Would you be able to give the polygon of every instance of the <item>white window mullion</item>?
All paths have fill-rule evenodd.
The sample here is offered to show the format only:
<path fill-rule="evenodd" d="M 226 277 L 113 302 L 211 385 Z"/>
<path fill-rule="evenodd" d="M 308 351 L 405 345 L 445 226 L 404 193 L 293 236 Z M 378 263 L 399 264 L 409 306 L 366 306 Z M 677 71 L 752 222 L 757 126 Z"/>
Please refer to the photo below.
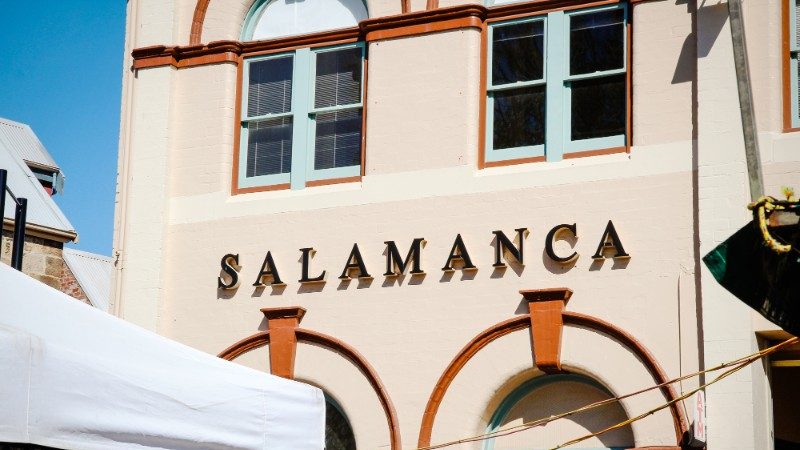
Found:
<path fill-rule="evenodd" d="M 563 157 L 564 147 L 569 131 L 568 122 L 565 121 L 569 105 L 569 100 L 565 94 L 565 76 L 568 71 L 568 41 L 566 37 L 569 32 L 567 18 L 563 11 L 559 11 L 548 14 L 547 25 L 546 53 L 547 61 L 546 65 L 547 71 L 546 110 L 545 156 L 547 161 L 560 161 Z"/>
<path fill-rule="evenodd" d="M 309 129 L 310 123 L 309 114 L 311 102 L 311 96 L 309 87 L 311 74 L 311 59 L 312 55 L 310 49 L 305 48 L 296 50 L 293 83 L 292 109 L 294 113 L 293 146 L 290 181 L 291 189 L 304 189 L 306 182 L 306 153 L 309 146 Z"/>

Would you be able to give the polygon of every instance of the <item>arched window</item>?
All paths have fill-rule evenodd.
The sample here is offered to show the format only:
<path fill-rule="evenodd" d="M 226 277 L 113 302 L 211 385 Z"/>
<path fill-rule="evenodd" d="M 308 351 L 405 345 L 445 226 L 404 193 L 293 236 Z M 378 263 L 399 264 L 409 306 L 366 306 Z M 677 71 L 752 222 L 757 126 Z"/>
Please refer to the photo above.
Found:
<path fill-rule="evenodd" d="M 504 430 L 537 420 L 573 410 L 592 403 L 614 397 L 607 389 L 589 377 L 573 374 L 561 374 L 536 377 L 525 382 L 504 398 L 490 420 L 486 432 Z M 533 450 L 550 448 L 569 440 L 604 429 L 627 419 L 627 414 L 618 402 L 603 406 L 551 422 L 543 426 L 533 427 L 517 433 L 501 436 L 485 441 L 484 450 L 517 449 Z M 625 427 L 582 442 L 569 448 L 600 449 L 598 448 L 619 449 L 634 447 L 633 433 L 630 427 Z"/>
<path fill-rule="evenodd" d="M 278 189 L 299 189 L 324 184 L 359 181 L 362 174 L 363 134 L 364 63 L 366 48 L 363 42 L 359 42 L 357 29 L 349 29 L 345 45 L 340 38 L 328 44 L 323 36 L 310 47 L 301 48 L 288 44 L 285 52 L 278 48 L 243 55 L 241 101 L 238 115 L 241 128 L 236 166 L 234 191 L 239 193 Z M 258 40 L 303 34 L 354 26 L 367 17 L 367 8 L 361 0 L 265 0 L 253 5 L 243 28 L 243 40 Z"/>
<path fill-rule="evenodd" d="M 368 18 L 368 12 L 363 0 L 262 0 L 256 2 L 249 12 L 243 31 L 242 40 L 246 41 L 259 40 L 313 33 L 329 30 L 357 26 L 360 21 Z"/>
<path fill-rule="evenodd" d="M 348 418 L 337 401 L 325 392 L 326 408 L 325 441 L 325 450 L 356 450 L 354 434 Z"/>

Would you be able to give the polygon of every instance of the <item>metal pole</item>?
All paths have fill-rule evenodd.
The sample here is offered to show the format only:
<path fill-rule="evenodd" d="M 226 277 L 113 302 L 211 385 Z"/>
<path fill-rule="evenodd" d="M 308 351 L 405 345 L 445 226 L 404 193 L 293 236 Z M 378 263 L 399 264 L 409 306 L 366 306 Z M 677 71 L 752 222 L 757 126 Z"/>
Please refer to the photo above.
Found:
<path fill-rule="evenodd" d="M 0 256 L 2 256 L 2 234 L 4 221 L 5 211 L 6 194 L 7 184 L 7 170 L 3 169 L 0 169 Z"/>
<path fill-rule="evenodd" d="M 18 198 L 15 214 L 14 232 L 11 262 L 12 267 L 20 271 L 22 270 L 23 255 L 25 234 L 25 230 L 27 207 L 27 199 L 23 198 Z"/>
<path fill-rule="evenodd" d="M 745 34 L 742 11 L 740 0 L 728 0 L 728 7 L 730 20 L 733 51 L 739 98 L 747 167 L 751 200 L 755 201 L 764 195 L 764 188 L 761 164 L 757 138 L 757 132 L 748 65 Z"/>

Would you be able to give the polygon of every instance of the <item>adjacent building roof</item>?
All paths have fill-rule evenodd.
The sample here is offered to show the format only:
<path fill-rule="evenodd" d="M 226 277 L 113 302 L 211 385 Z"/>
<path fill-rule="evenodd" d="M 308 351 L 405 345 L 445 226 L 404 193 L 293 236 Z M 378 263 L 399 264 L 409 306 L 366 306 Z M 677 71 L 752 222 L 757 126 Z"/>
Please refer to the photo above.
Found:
<path fill-rule="evenodd" d="M 64 240 L 74 240 L 78 237 L 73 226 L 43 187 L 28 165 L 26 158 L 33 158 L 30 162 L 36 165 L 50 167 L 58 169 L 52 158 L 30 128 L 26 125 L 0 118 L 0 168 L 8 171 L 8 186 L 16 197 L 26 198 L 28 202 L 27 217 L 27 224 L 37 226 L 43 231 L 54 231 L 59 233 Z M 15 203 L 8 194 L 4 193 L 6 197 L 5 209 L 2 214 L 5 219 L 13 221 L 15 214 Z"/>
<path fill-rule="evenodd" d="M 112 258 L 96 254 L 68 248 L 64 248 L 63 253 L 64 260 L 93 306 L 107 312 L 109 307 L 110 290 L 113 265 Z"/>
<path fill-rule="evenodd" d="M 25 161 L 44 168 L 49 168 L 59 172 L 60 169 L 55 161 L 35 134 L 29 125 L 9 120 L 4 118 L 0 118 L 0 142 L 4 143 Z"/>

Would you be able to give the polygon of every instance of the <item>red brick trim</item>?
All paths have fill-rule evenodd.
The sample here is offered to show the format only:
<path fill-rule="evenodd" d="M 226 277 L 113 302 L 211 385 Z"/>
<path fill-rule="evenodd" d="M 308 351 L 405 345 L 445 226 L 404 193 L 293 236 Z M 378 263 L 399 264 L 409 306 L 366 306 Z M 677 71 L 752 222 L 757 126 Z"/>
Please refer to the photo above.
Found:
<path fill-rule="evenodd" d="M 519 291 L 528 302 L 530 321 L 530 329 L 532 349 L 534 354 L 534 361 L 538 369 L 546 373 L 561 373 L 561 365 L 560 356 L 563 328 L 562 314 L 566 303 L 573 293 L 569 288 L 556 288 L 554 289 L 530 290 Z"/>
<path fill-rule="evenodd" d="M 461 5 L 447 8 L 438 8 L 438 0 L 428 0 L 427 9 L 412 13 L 408 11 L 409 0 L 403 0 L 403 14 L 365 19 L 356 27 L 260 41 L 244 42 L 225 40 L 201 44 L 202 27 L 210 0 L 198 0 L 195 10 L 189 44 L 184 46 L 153 46 L 136 49 L 132 52 L 134 61 L 133 68 L 140 69 L 170 65 L 177 68 L 223 63 L 235 63 L 242 54 L 257 54 L 263 52 L 285 51 L 297 48 L 363 40 L 370 41 L 397 38 L 458 29 L 471 28 L 485 30 L 485 23 L 559 10 L 568 10 L 602 5 L 623 3 L 636 4 L 652 0 L 537 0 L 490 7 L 474 4 Z"/>
<path fill-rule="evenodd" d="M 343 356 L 356 366 L 367 379 L 378 397 L 384 411 L 389 429 L 391 442 L 391 450 L 402 450 L 399 428 L 399 423 L 395 409 L 386 389 L 375 370 L 369 363 L 356 349 L 333 337 L 307 329 L 295 328 L 294 333 L 298 342 L 303 342 L 318 345 L 332 350 Z M 220 353 L 219 357 L 230 361 L 247 352 L 268 345 L 276 336 L 268 330 L 252 335 L 232 345 Z"/>
<path fill-rule="evenodd" d="M 272 374 L 290 379 L 294 379 L 294 370 L 297 341 L 296 330 L 306 311 L 303 307 L 289 307 L 287 308 L 262 308 L 261 310 L 267 320 L 269 330 L 271 335 L 270 356 L 270 369 Z"/>
<path fill-rule="evenodd" d="M 202 41 L 202 32 L 206 14 L 211 0 L 198 0 L 195 6 L 189 40 L 190 45 L 200 44 Z M 404 14 L 410 12 L 410 0 L 401 0 L 401 12 Z"/>
<path fill-rule="evenodd" d="M 447 390 L 454 379 L 471 358 L 490 343 L 497 339 L 510 333 L 530 327 L 531 321 L 530 314 L 524 314 L 496 324 L 475 336 L 453 359 L 440 377 L 430 396 L 424 412 L 419 434 L 418 447 L 425 447 L 430 445 L 432 430 L 436 415 Z M 594 317 L 573 312 L 562 312 L 563 324 L 592 329 L 608 335 L 633 352 L 647 369 L 659 385 L 669 380 L 656 359 L 640 342 L 627 332 L 609 323 Z M 683 435 L 688 429 L 684 413 L 677 401 L 671 405 L 670 409 L 673 419 L 677 445 L 679 446 Z M 664 386 L 661 390 L 666 399 L 670 401 L 678 398 L 672 386 Z"/>

